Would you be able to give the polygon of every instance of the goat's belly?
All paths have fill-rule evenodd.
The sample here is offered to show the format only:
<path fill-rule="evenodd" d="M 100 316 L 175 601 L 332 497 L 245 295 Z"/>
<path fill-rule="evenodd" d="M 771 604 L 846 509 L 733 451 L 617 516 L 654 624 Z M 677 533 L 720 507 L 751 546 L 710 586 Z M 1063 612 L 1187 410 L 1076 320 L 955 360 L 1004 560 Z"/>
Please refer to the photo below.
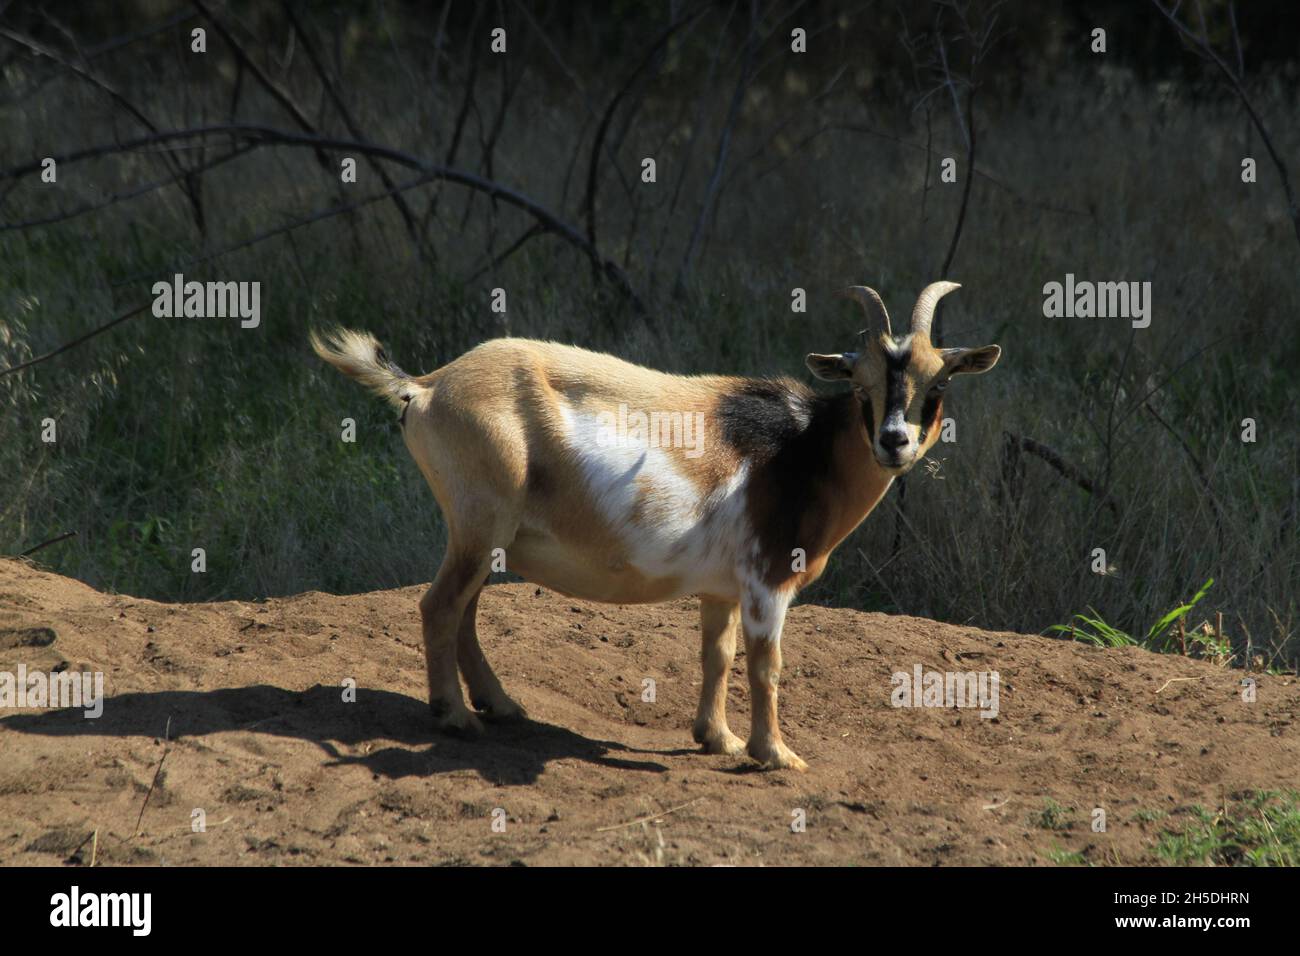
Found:
<path fill-rule="evenodd" d="M 508 569 L 530 581 L 575 598 L 617 604 L 655 603 L 704 592 L 727 598 L 731 594 L 716 594 L 734 590 L 726 574 L 709 575 L 707 580 L 701 580 L 699 575 L 669 566 L 653 571 L 638 565 L 635 555 L 601 553 L 550 537 L 521 535 L 507 551 Z"/>

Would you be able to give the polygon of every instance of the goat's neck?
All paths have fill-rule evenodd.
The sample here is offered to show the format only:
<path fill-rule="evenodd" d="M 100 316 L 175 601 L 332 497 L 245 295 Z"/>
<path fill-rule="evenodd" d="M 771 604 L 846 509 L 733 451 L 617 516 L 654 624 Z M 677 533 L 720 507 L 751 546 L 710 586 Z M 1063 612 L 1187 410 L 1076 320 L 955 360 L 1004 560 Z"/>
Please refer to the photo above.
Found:
<path fill-rule="evenodd" d="M 830 503 L 827 530 L 832 548 L 851 532 L 875 507 L 887 491 L 893 479 L 878 463 L 872 450 L 872 441 L 865 420 L 863 403 L 852 393 L 834 398 L 835 427 L 829 450 L 831 479 L 828 490 L 833 499 Z"/>

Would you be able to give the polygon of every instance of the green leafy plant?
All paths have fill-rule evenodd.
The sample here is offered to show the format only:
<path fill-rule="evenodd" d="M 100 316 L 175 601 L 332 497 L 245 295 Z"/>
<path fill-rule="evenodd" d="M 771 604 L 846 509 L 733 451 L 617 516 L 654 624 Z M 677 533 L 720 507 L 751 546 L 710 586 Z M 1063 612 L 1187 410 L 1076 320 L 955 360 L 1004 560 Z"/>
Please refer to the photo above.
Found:
<path fill-rule="evenodd" d="M 1300 791 L 1260 791 L 1235 805 L 1212 812 L 1199 806 L 1192 808 L 1193 819 L 1180 830 L 1167 829 L 1162 832 L 1156 848 L 1157 855 L 1166 861 L 1178 865 L 1204 864 L 1242 866 L 1295 866 L 1300 864 Z"/>
<path fill-rule="evenodd" d="M 1054 864 L 1061 866 L 1092 866 L 1082 852 L 1068 850 L 1053 842 L 1052 848 L 1045 852 L 1046 857 Z"/>
<path fill-rule="evenodd" d="M 1051 632 L 1071 635 L 1073 639 L 1101 647 L 1141 646 L 1154 651 L 1167 652 L 1182 649 L 1182 645 L 1174 642 L 1171 629 L 1198 605 L 1213 585 L 1215 579 L 1209 578 L 1189 601 L 1170 610 L 1151 626 L 1142 638 L 1136 638 L 1126 632 L 1107 624 L 1093 608 L 1089 608 L 1091 615 L 1075 614 L 1074 623 L 1053 625 L 1046 629 Z M 1189 640 L 1203 652 L 1200 656 L 1222 659 L 1231 656 L 1230 644 L 1223 635 L 1211 632 L 1188 636 Z"/>
<path fill-rule="evenodd" d="M 1067 817 L 1071 809 L 1062 806 L 1052 799 L 1047 797 L 1044 802 L 1044 808 L 1037 814 L 1031 816 L 1030 823 L 1042 828 L 1057 831 L 1069 830 L 1071 824 Z"/>

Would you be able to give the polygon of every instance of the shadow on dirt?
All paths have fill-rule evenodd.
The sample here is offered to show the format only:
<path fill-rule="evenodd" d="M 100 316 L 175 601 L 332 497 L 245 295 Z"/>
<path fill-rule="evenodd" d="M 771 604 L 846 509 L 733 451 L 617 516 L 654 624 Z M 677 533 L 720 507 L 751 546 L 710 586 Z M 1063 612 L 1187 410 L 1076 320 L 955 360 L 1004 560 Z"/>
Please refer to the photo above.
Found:
<path fill-rule="evenodd" d="M 329 756 L 328 766 L 359 764 L 384 777 L 426 776 L 472 768 L 490 782 L 503 785 L 532 785 L 551 760 L 574 759 L 612 768 L 664 773 L 668 768 L 659 762 L 618 757 L 611 753 L 658 755 L 656 751 L 637 750 L 613 741 L 595 740 L 550 724 L 527 720 L 489 725 L 486 735 L 470 741 L 440 735 L 432 729 L 427 705 L 416 699 L 387 691 L 357 688 L 355 703 L 343 702 L 341 688 L 317 685 L 302 693 L 265 685 L 238 688 L 127 694 L 105 699 L 102 716 L 90 720 L 77 708 L 0 718 L 0 730 L 47 736 L 134 736 L 177 739 L 237 731 L 311 741 Z M 338 746 L 357 747 L 371 740 L 395 741 L 403 746 L 389 746 L 363 754 L 342 754 Z"/>

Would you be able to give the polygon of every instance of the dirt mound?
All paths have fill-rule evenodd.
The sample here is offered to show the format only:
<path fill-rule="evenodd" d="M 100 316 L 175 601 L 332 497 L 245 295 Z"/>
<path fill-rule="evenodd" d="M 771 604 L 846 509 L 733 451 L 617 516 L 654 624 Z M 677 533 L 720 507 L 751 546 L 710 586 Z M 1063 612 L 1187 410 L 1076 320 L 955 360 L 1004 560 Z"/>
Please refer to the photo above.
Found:
<path fill-rule="evenodd" d="M 262 603 L 166 604 L 104 593 L 16 561 L 0 561 L 0 672 L 103 671 L 107 701 L 98 720 L 73 710 L 7 709 L 0 722 L 0 864 L 145 863 L 761 864 L 1034 864 L 1076 855 L 1095 863 L 1155 863 L 1158 831 L 1196 804 L 1215 807 L 1249 789 L 1296 785 L 1300 691 L 1294 678 L 1257 675 L 1258 700 L 1243 701 L 1240 672 L 1134 649 L 1100 650 L 1044 637 L 990 632 L 918 619 L 805 606 L 792 609 L 786 629 L 781 715 L 786 739 L 812 766 L 809 774 L 755 772 L 745 759 L 698 754 L 689 733 L 700 682 L 695 602 L 636 608 L 585 604 L 527 585 L 490 586 L 480 604 L 480 640 L 508 690 L 529 709 L 529 722 L 494 726 L 477 742 L 438 737 L 428 727 L 415 587 L 347 597 L 312 592 Z M 940 672 L 996 671 L 1000 676 L 999 714 L 983 720 L 974 709 L 892 707 L 891 674 L 917 666 Z M 731 726 L 744 737 L 748 714 L 743 651 L 732 679 Z M 1106 832 L 1092 832 L 1094 807 L 1106 812 Z M 355 703 L 343 700 L 347 679 L 356 681 Z M 654 702 L 643 701 L 646 678 L 654 681 Z M 197 810 L 207 829 L 192 832 Z"/>

